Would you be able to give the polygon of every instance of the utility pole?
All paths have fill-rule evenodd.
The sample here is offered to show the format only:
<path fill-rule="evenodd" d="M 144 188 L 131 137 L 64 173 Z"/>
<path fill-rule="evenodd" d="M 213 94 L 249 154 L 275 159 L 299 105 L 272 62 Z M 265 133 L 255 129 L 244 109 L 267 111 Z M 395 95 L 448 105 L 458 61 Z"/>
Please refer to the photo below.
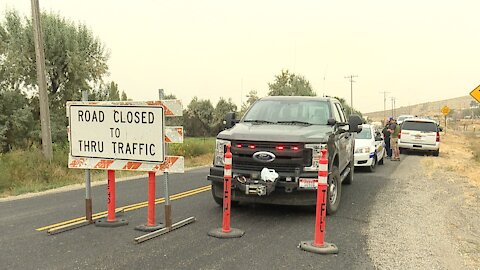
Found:
<path fill-rule="evenodd" d="M 50 119 L 48 95 L 47 91 L 44 47 L 40 16 L 39 0 L 31 0 L 32 16 L 34 40 L 36 56 L 37 75 L 37 79 L 39 91 L 39 98 L 40 114 L 41 126 L 42 146 L 43 154 L 47 160 L 51 161 L 53 156 L 51 133 Z"/>
<path fill-rule="evenodd" d="M 386 121 L 386 94 L 390 93 L 391 92 L 383 91 L 379 93 L 383 93 L 384 106 L 383 107 L 383 120 Z"/>
<path fill-rule="evenodd" d="M 359 76 L 355 75 L 348 75 L 350 76 L 345 76 L 346 79 L 349 79 L 351 86 L 351 101 L 350 105 L 353 113 L 353 83 L 356 82 L 352 79 Z"/>

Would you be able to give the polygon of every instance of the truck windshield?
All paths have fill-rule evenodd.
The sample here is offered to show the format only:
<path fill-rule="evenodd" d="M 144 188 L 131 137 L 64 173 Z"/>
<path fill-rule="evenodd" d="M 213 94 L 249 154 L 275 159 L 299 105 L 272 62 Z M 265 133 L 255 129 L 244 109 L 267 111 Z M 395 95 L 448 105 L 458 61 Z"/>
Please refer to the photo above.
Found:
<path fill-rule="evenodd" d="M 261 100 L 256 102 L 243 118 L 242 122 L 267 123 L 298 124 L 326 125 L 329 118 L 331 118 L 330 113 L 329 104 L 325 101 L 315 101 L 281 100 Z"/>

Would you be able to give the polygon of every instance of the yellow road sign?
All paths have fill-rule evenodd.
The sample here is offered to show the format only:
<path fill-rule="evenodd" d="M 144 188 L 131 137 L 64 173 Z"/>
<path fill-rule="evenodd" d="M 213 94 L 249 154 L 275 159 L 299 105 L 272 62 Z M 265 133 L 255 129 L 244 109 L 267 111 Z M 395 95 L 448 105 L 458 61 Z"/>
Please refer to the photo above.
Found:
<path fill-rule="evenodd" d="M 480 102 L 480 85 L 478 86 L 474 89 L 474 90 L 470 92 L 470 95 L 478 102 Z"/>
<path fill-rule="evenodd" d="M 441 111 L 445 116 L 449 114 L 450 110 L 451 109 L 447 106 L 443 106 L 441 109 Z"/>

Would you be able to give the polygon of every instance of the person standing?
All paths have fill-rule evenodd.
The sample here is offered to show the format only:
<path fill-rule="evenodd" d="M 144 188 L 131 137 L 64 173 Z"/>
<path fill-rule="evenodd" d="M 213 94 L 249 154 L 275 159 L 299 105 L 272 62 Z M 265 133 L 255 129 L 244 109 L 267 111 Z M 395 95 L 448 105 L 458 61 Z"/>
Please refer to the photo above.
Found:
<path fill-rule="evenodd" d="M 398 136 L 400 132 L 400 125 L 398 125 L 395 119 L 392 119 L 390 124 L 388 130 L 391 134 L 391 146 L 393 153 L 392 161 L 400 161 L 400 153 L 398 145 Z"/>
<path fill-rule="evenodd" d="M 392 151 L 390 142 L 391 138 L 391 134 L 388 130 L 391 123 L 391 119 L 393 118 L 390 118 L 386 120 L 386 123 L 382 131 L 382 133 L 384 137 L 384 141 L 387 154 L 387 158 L 390 159 L 392 158 Z"/>

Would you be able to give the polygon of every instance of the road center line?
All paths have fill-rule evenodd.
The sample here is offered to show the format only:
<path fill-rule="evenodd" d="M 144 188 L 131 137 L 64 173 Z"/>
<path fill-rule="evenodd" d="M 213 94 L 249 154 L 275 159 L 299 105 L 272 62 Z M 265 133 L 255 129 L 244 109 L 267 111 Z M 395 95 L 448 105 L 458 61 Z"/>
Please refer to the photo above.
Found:
<path fill-rule="evenodd" d="M 211 186 L 209 185 L 198 188 L 175 194 L 170 196 L 170 200 L 175 200 L 191 196 L 207 191 L 211 190 Z M 85 221 L 85 216 L 80 217 L 65 221 L 46 226 L 36 229 L 36 231 L 43 231 L 56 228 L 61 228 L 65 226 L 83 222 Z M 125 212 L 132 211 L 138 209 L 143 208 L 148 206 L 148 200 L 143 202 L 137 203 L 117 208 L 116 211 L 120 211 L 122 210 Z M 98 219 L 106 216 L 108 211 L 103 211 L 93 215 L 93 219 Z M 155 200 L 155 204 L 163 203 L 166 200 L 162 197 Z"/>

